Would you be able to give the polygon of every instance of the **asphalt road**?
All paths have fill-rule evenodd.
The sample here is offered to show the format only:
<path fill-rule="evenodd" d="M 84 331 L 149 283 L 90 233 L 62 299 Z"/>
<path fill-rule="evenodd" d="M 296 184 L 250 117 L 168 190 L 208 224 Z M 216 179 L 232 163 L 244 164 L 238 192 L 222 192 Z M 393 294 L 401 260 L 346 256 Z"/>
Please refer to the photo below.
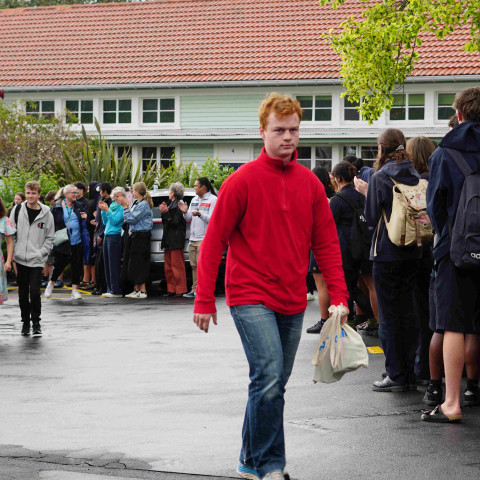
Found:
<path fill-rule="evenodd" d="M 243 415 L 247 396 L 248 370 L 241 344 L 223 297 L 218 301 L 219 325 L 205 335 L 192 323 L 192 302 L 186 299 L 151 298 L 146 300 L 108 299 L 85 295 L 82 300 L 72 301 L 66 288 L 43 301 L 43 338 L 22 337 L 16 293 L 0 309 L 0 480 L 60 480 L 163 479 L 174 480 L 235 477 Z M 464 409 L 464 423 L 456 426 L 420 423 L 423 391 L 393 394 L 372 392 L 371 385 L 383 372 L 383 353 L 370 354 L 370 368 L 347 374 L 339 383 L 313 385 L 311 358 L 316 345 L 316 336 L 304 334 L 286 396 L 285 422 L 288 470 L 296 480 L 333 479 L 479 479 L 480 472 L 480 408 Z M 304 328 L 318 320 L 318 302 L 308 302 Z M 367 346 L 379 346 L 378 338 L 366 337 Z"/>

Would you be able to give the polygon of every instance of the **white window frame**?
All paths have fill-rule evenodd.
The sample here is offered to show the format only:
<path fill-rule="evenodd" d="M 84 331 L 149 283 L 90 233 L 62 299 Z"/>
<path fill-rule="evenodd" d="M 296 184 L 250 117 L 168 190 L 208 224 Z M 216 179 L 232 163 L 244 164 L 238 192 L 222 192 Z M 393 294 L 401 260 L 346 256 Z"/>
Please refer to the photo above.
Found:
<path fill-rule="evenodd" d="M 372 162 L 372 164 L 368 163 L 369 164 L 365 163 L 365 166 L 373 166 L 373 161 L 374 163 L 375 159 L 365 158 L 361 155 L 361 151 L 362 147 L 376 147 L 378 148 L 377 144 L 355 143 L 343 143 L 341 146 L 340 157 L 340 161 L 346 156 L 344 150 L 344 148 L 348 146 L 353 147 L 355 147 L 355 151 L 354 155 L 358 157 L 361 157 L 364 161 L 365 162 Z"/>
<path fill-rule="evenodd" d="M 94 125 L 95 117 L 95 112 L 94 99 L 82 99 L 76 98 L 78 99 L 66 99 L 63 104 L 63 109 L 66 117 L 67 111 L 67 102 L 78 102 L 79 107 L 77 112 L 71 112 L 76 114 L 79 120 L 76 122 L 71 122 L 65 119 L 66 123 L 72 125 Z M 82 113 L 92 113 L 92 122 L 84 123 L 81 122 L 81 117 Z M 83 111 L 81 108 L 82 101 L 88 101 L 92 102 L 92 111 Z"/>
<path fill-rule="evenodd" d="M 416 124 L 420 123 L 424 123 L 426 121 L 427 109 L 427 96 L 425 92 L 409 92 L 407 93 L 400 93 L 394 95 L 405 95 L 405 104 L 403 108 L 405 108 L 405 119 L 400 120 L 396 120 L 391 118 L 391 109 L 388 113 L 388 123 L 399 125 L 402 122 L 408 123 L 413 122 Z M 411 106 L 409 101 L 410 95 L 424 95 L 424 102 L 423 106 L 424 114 L 424 119 L 409 119 L 409 115 L 410 109 L 414 108 L 418 108 L 422 106 L 416 105 Z M 392 105 L 392 110 L 394 107 Z"/>
<path fill-rule="evenodd" d="M 102 125 L 108 126 L 119 125 L 132 125 L 133 121 L 133 98 L 103 98 L 101 101 L 101 111 Z M 105 122 L 104 117 L 105 113 L 114 113 L 111 110 L 105 111 L 104 106 L 104 101 L 115 101 L 116 103 L 115 118 L 115 122 Z M 119 117 L 120 113 L 124 113 L 129 111 L 130 115 L 130 122 L 125 122 L 119 123 Z M 120 101 L 130 101 L 130 110 L 119 110 Z"/>
<path fill-rule="evenodd" d="M 325 161 L 330 162 L 330 168 L 325 167 L 330 171 L 333 166 L 334 149 L 332 144 L 325 144 L 314 143 L 310 144 L 299 144 L 297 148 L 300 147 L 305 148 L 310 147 L 310 164 L 308 168 L 313 169 L 316 165 L 316 161 Z M 317 147 L 324 148 L 331 148 L 331 158 L 317 159 L 315 154 Z M 309 159 L 305 158 L 298 158 L 297 161 L 308 161 Z"/>
<path fill-rule="evenodd" d="M 444 124 L 448 124 L 450 117 L 447 119 L 439 119 L 439 108 L 445 108 L 446 106 L 444 105 L 440 106 L 439 101 L 439 95 L 444 94 L 450 94 L 455 96 L 457 92 L 449 92 L 441 91 L 435 93 L 435 121 Z M 452 114 L 453 116 L 456 112 L 452 108 L 453 113 Z M 449 107 L 451 108 L 451 104 Z"/>
<path fill-rule="evenodd" d="M 365 123 L 365 121 L 360 113 L 355 107 L 346 107 L 346 102 L 349 101 L 347 97 L 343 97 L 342 100 L 343 100 L 342 105 L 342 123 L 349 124 L 357 124 L 362 122 Z M 359 118 L 358 120 L 351 120 L 345 119 L 345 114 L 346 110 L 354 110 L 358 112 Z M 363 98 L 361 98 L 359 104 L 361 106 L 363 102 Z"/>
<path fill-rule="evenodd" d="M 156 154 L 154 159 L 158 169 L 161 168 L 161 148 L 173 148 L 176 161 L 179 157 L 180 147 L 176 144 L 169 144 L 167 145 L 163 144 L 161 145 L 141 145 L 139 154 L 140 152 L 141 172 L 145 172 L 143 164 L 144 160 L 150 160 L 143 157 L 143 148 L 156 148 Z"/>
<path fill-rule="evenodd" d="M 302 119 L 302 124 L 331 124 L 333 121 L 333 103 L 334 95 L 330 93 L 326 93 L 324 94 L 299 94 L 294 97 L 297 99 L 300 97 L 312 97 L 312 120 L 306 120 Z M 316 97 L 330 97 L 331 101 L 330 112 L 331 116 L 330 120 L 318 120 L 315 118 L 316 106 L 315 108 L 316 102 Z M 326 108 L 321 107 L 320 109 L 325 110 L 329 110 Z M 302 108 L 303 112 L 306 110 Z"/>
<path fill-rule="evenodd" d="M 139 98 L 139 125 L 146 128 L 156 126 L 160 126 L 167 129 L 179 128 L 180 123 L 179 117 L 180 113 L 179 102 L 179 96 L 145 96 Z M 144 114 L 143 104 L 144 100 L 158 100 L 157 116 L 158 122 L 143 122 L 143 112 Z M 174 107 L 173 111 L 174 115 L 174 122 L 160 122 L 160 101 L 165 99 L 174 100 Z"/>
<path fill-rule="evenodd" d="M 51 119 L 52 118 L 55 117 L 55 100 L 47 99 L 43 100 L 26 100 L 25 103 L 25 114 L 33 117 L 36 118 L 42 116 L 46 118 L 50 118 L 49 117 L 45 117 L 45 115 L 52 115 Z M 39 107 L 39 108 L 38 112 L 28 112 L 27 110 L 29 102 L 30 103 L 38 103 Z M 43 106 L 44 102 L 52 102 L 53 104 L 53 111 L 44 111 Z"/>

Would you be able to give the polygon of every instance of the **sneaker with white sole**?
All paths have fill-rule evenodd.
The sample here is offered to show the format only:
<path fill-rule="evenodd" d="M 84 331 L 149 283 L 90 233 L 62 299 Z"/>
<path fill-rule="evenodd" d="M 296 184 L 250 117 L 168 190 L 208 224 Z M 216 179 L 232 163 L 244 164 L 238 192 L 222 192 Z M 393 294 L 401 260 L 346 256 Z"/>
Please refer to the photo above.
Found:
<path fill-rule="evenodd" d="M 138 298 L 138 293 L 140 293 L 135 290 L 129 294 L 125 295 L 125 298 Z"/>
<path fill-rule="evenodd" d="M 53 284 L 49 282 L 45 290 L 44 295 L 47 299 L 51 297 L 53 292 Z"/>
<path fill-rule="evenodd" d="M 142 299 L 146 299 L 147 297 L 147 293 L 145 292 L 140 292 L 142 291 L 138 292 L 137 298 Z"/>
<path fill-rule="evenodd" d="M 279 470 L 274 470 L 276 471 L 270 472 L 263 477 L 262 480 L 290 480 L 290 476 L 285 472 L 283 472 Z"/>
<path fill-rule="evenodd" d="M 82 297 L 80 293 L 76 290 L 72 290 L 71 294 L 71 298 L 74 300 L 82 299 Z"/>
<path fill-rule="evenodd" d="M 122 294 L 118 294 L 110 293 L 107 292 L 106 294 L 102 295 L 103 296 L 107 298 L 122 298 Z"/>
<path fill-rule="evenodd" d="M 314 295 L 311 293 L 307 293 L 307 301 L 314 301 L 315 299 Z"/>
<path fill-rule="evenodd" d="M 237 468 L 237 473 L 238 473 L 240 477 L 245 478 L 251 480 L 260 480 L 259 476 L 258 475 L 254 470 L 247 467 L 241 464 L 239 464 Z"/>

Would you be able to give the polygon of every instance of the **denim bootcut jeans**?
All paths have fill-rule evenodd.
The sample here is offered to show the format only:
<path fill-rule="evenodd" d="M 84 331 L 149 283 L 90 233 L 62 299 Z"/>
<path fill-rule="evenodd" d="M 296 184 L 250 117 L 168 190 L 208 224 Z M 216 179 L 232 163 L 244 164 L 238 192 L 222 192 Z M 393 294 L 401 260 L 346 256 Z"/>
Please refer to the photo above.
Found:
<path fill-rule="evenodd" d="M 284 470 L 286 464 L 283 419 L 285 387 L 291 374 L 302 331 L 304 312 L 293 315 L 285 315 L 277 313 L 260 304 L 231 306 L 231 313 L 240 336 L 250 368 L 250 378 L 249 393 L 242 432 L 242 445 L 239 463 L 256 471 L 260 478 L 275 470 Z"/>

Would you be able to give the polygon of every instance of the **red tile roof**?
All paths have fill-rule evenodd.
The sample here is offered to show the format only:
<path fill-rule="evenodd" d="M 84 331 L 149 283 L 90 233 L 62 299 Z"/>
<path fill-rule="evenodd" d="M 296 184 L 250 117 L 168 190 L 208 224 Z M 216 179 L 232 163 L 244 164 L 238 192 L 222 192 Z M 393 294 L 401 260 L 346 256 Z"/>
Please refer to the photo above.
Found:
<path fill-rule="evenodd" d="M 245 81 L 305 79 L 330 79 L 339 77 L 339 58 L 320 37 L 321 33 L 339 24 L 347 15 L 358 15 L 363 5 L 356 0 L 351 0 L 336 10 L 320 6 L 317 0 L 160 0 L 149 2 L 59 6 L 0 10 L 0 86 L 45 86 L 217 81 Z M 442 41 L 427 36 L 419 52 L 421 56 L 413 75 L 463 75 L 480 74 L 480 58 L 478 54 L 463 52 L 462 47 L 468 37 L 468 31 L 458 31 Z"/>

